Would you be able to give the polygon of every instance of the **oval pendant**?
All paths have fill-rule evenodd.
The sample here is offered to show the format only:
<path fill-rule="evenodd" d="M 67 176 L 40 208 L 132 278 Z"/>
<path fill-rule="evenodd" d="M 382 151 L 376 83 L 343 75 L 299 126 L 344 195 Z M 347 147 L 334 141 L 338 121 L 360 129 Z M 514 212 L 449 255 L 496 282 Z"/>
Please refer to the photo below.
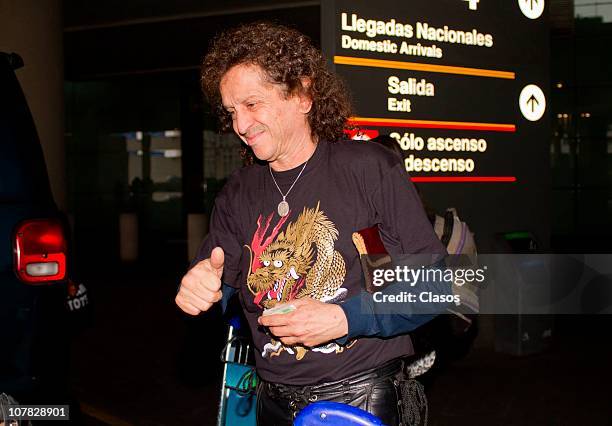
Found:
<path fill-rule="evenodd" d="M 280 216 L 283 217 L 287 216 L 289 212 L 289 204 L 285 201 L 284 200 L 280 202 L 277 207 L 277 211 Z"/>

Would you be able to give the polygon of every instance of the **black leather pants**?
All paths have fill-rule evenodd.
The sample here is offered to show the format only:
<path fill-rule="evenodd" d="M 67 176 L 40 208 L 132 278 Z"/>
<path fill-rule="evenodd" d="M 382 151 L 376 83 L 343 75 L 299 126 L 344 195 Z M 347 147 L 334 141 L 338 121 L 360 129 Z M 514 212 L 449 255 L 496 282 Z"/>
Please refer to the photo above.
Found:
<path fill-rule="evenodd" d="M 257 425 L 262 426 L 292 426 L 295 415 L 309 403 L 317 401 L 331 401 L 344 403 L 361 408 L 379 417 L 385 425 L 392 426 L 406 425 L 402 392 L 407 391 L 406 382 L 407 378 L 404 377 L 402 360 L 394 360 L 377 369 L 369 371 L 338 381 L 311 386 L 290 386 L 260 381 L 257 391 Z"/>

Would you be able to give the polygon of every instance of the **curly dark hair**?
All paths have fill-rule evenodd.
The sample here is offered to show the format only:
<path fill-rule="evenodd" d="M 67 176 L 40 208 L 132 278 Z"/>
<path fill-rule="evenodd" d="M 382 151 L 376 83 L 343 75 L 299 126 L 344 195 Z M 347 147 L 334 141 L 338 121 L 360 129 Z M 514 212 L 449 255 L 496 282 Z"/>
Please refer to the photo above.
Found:
<path fill-rule="evenodd" d="M 229 131 L 232 127 L 231 117 L 222 106 L 219 86 L 222 78 L 229 69 L 240 64 L 252 64 L 261 67 L 270 82 L 282 85 L 286 95 L 305 94 L 313 101 L 308 117 L 312 137 L 316 140 L 336 141 L 342 137 L 347 120 L 351 114 L 351 103 L 345 86 L 338 76 L 327 69 L 325 60 L 320 50 L 314 46 L 309 38 L 295 29 L 268 22 L 256 22 L 231 29 L 219 34 L 213 41 L 208 53 L 204 58 L 201 73 L 201 84 L 205 95 L 220 119 L 223 131 Z M 302 83 L 303 78 L 308 78 L 311 83 L 305 87 Z"/>

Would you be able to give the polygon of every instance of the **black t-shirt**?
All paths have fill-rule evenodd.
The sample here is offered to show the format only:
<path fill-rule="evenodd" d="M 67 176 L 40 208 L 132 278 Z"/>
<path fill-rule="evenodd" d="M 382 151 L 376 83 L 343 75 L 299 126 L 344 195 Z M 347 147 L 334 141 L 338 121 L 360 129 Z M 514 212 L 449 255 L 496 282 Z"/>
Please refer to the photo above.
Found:
<path fill-rule="evenodd" d="M 446 252 L 435 235 L 414 188 L 397 156 L 379 144 L 348 141 L 332 143 L 321 141 L 286 199 L 291 211 L 284 219 L 277 212 L 277 207 L 282 198 L 272 179 L 268 165 L 253 165 L 234 172 L 217 198 L 211 219 L 210 232 L 198 252 L 198 259 L 208 258 L 213 248 L 220 245 L 225 251 L 223 282 L 239 290 L 241 303 L 253 335 L 258 373 L 264 380 L 293 385 L 314 384 L 337 380 L 380 365 L 389 360 L 414 353 L 409 335 L 384 339 L 369 337 L 357 338 L 343 347 L 334 342 L 314 348 L 285 347 L 256 322 L 265 307 L 302 297 L 310 297 L 330 303 L 338 303 L 359 293 L 363 287 L 363 275 L 357 251 L 352 241 L 352 232 L 378 225 L 386 249 L 391 254 L 418 253 L 441 254 Z M 290 170 L 273 174 L 283 193 L 287 191 L 302 169 L 302 165 Z"/>

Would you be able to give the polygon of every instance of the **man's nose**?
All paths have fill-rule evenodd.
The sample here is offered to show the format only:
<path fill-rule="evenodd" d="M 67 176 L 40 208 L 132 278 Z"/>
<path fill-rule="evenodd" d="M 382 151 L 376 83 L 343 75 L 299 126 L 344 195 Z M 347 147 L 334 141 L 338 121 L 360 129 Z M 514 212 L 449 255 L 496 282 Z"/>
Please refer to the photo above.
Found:
<path fill-rule="evenodd" d="M 246 111 L 240 111 L 242 112 L 235 111 L 234 123 L 235 129 L 240 135 L 244 136 L 252 125 L 253 121 L 250 114 Z"/>

